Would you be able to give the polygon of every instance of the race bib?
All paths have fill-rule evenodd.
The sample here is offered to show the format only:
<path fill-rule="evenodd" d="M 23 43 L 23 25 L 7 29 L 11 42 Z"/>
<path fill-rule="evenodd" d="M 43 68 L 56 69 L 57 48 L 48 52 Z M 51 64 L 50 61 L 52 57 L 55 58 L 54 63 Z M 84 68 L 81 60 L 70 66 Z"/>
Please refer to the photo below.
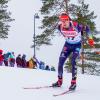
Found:
<path fill-rule="evenodd" d="M 79 34 L 75 31 L 62 31 L 62 32 L 64 36 L 65 37 L 69 37 L 67 38 L 74 37 L 75 37 Z"/>

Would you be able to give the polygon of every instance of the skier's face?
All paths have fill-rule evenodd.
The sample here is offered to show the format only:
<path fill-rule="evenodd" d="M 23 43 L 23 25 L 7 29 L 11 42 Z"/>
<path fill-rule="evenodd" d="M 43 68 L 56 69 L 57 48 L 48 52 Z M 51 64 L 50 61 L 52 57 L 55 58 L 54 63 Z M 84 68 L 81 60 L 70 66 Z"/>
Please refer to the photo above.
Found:
<path fill-rule="evenodd" d="M 67 20 L 62 20 L 62 24 L 64 28 L 69 28 L 70 23 L 69 19 L 65 19 Z"/>

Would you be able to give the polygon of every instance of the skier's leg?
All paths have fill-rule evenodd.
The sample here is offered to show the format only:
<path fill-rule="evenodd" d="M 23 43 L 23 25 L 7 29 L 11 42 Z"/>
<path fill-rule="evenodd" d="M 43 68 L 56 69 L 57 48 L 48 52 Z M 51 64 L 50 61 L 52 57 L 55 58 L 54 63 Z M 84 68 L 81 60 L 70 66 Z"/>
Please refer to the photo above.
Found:
<path fill-rule="evenodd" d="M 70 54 L 71 53 L 68 49 L 67 51 L 67 47 L 64 47 L 61 53 L 59 58 L 58 69 L 58 75 L 59 77 L 63 77 L 63 66 L 66 60 Z"/>
<path fill-rule="evenodd" d="M 54 87 L 60 87 L 62 85 L 63 79 L 63 66 L 65 61 L 70 54 L 72 52 L 67 48 L 69 47 L 65 45 L 67 44 L 65 44 L 59 58 L 58 69 L 58 81 L 55 83 L 51 85 Z"/>
<path fill-rule="evenodd" d="M 71 60 L 72 68 L 72 74 L 71 87 L 70 85 L 69 89 L 74 90 L 75 90 L 76 86 L 77 71 L 76 60 L 79 55 L 80 48 L 76 48 L 73 52 L 72 57 L 72 62 Z"/>
<path fill-rule="evenodd" d="M 76 60 L 77 56 L 78 58 L 79 53 L 77 52 L 73 52 L 71 64 L 72 64 L 72 81 L 73 79 L 76 80 L 77 74 L 77 73 Z"/>

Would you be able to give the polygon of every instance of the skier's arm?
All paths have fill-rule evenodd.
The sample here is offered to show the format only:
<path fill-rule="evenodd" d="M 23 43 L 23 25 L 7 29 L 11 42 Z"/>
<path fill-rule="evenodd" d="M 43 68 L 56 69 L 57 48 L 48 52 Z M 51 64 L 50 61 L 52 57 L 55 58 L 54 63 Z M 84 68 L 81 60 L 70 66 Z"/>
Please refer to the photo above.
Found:
<path fill-rule="evenodd" d="M 60 34 L 64 36 L 65 37 L 63 33 L 61 31 L 61 24 L 59 24 L 57 28 L 59 30 Z"/>
<path fill-rule="evenodd" d="M 57 28 L 60 32 L 60 24 L 58 24 Z"/>

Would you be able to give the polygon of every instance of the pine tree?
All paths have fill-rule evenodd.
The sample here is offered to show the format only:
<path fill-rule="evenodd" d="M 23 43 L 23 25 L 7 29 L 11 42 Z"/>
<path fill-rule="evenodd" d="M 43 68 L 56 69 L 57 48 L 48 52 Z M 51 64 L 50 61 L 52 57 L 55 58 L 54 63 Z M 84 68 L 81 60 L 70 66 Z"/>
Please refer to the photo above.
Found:
<path fill-rule="evenodd" d="M 88 69 L 91 74 L 98 74 L 100 73 L 99 69 L 100 71 L 100 69 L 99 65 L 95 64 L 98 62 L 100 62 L 100 56 L 96 51 L 94 52 L 90 52 L 92 48 L 88 45 L 87 41 L 87 37 L 84 31 L 83 32 L 82 41 L 83 39 L 82 46 L 82 50 L 81 54 L 82 58 L 81 56 L 82 63 L 81 64 L 77 64 L 81 67 L 82 67 L 82 73 L 85 74 L 83 73 L 88 72 L 87 69 Z M 98 33 L 96 30 L 95 24 L 93 20 L 94 18 L 95 20 L 96 16 L 94 16 L 94 12 L 90 12 L 88 9 L 89 5 L 85 4 L 84 1 L 85 0 L 81 0 L 81 2 L 79 2 L 80 6 L 72 5 L 72 8 L 76 8 L 74 10 L 74 12 L 72 12 L 73 17 L 74 15 L 75 20 L 84 25 L 85 27 L 85 25 L 89 25 L 91 30 L 91 33 L 93 33 L 93 37 L 95 42 L 95 48 L 97 51 L 100 47 L 99 43 L 100 39 L 99 37 L 98 39 L 94 33 Z M 70 58 L 69 61 L 70 63 Z"/>
<path fill-rule="evenodd" d="M 8 8 L 7 4 L 9 0 L 0 0 L 0 38 L 3 39 L 7 38 L 10 25 L 7 24 L 13 20 L 13 18 L 12 20 L 10 16 L 11 14 L 11 13 L 7 11 L 7 6 Z"/>

